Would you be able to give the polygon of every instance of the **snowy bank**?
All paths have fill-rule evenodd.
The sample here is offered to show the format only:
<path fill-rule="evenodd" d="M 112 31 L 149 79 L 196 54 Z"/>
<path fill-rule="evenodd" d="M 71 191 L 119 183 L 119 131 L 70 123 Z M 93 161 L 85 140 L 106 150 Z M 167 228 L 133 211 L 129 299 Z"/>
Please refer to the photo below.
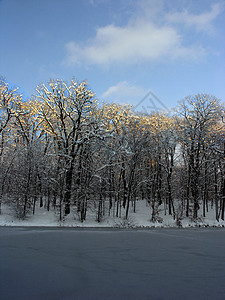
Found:
<path fill-rule="evenodd" d="M 96 222 L 96 212 L 88 211 L 86 220 L 82 223 L 80 222 L 79 217 L 75 209 L 71 211 L 69 215 L 65 217 L 63 221 L 59 221 L 59 217 L 58 213 L 52 210 L 48 212 L 45 207 L 40 208 L 36 207 L 35 215 L 29 214 L 27 215 L 26 219 L 22 220 L 15 217 L 15 211 L 10 207 L 4 204 L 2 206 L 2 213 L 0 216 L 0 226 L 20 226 L 55 227 L 81 227 L 88 228 L 92 227 L 99 228 L 97 227 L 110 228 L 170 228 L 179 227 L 183 228 L 198 227 L 225 227 L 225 221 L 221 220 L 217 221 L 215 218 L 215 211 L 211 208 L 204 219 L 201 215 L 201 210 L 199 210 L 199 217 L 197 221 L 193 221 L 191 218 L 183 217 L 178 227 L 176 220 L 170 215 L 165 215 L 163 210 L 159 211 L 159 222 L 151 222 L 151 208 L 147 206 L 145 201 L 138 201 L 135 214 L 131 209 L 129 214 L 129 218 L 126 220 L 122 214 L 121 218 L 106 215 L 101 223 Z"/>

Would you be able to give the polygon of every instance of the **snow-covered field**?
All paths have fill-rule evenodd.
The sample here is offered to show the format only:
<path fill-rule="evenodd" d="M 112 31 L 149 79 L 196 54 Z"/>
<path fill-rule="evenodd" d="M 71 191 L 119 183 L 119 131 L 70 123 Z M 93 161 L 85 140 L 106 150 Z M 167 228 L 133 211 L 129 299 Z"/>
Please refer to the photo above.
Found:
<path fill-rule="evenodd" d="M 122 227 L 129 228 L 142 227 L 146 228 L 151 227 L 161 227 L 165 228 L 172 227 L 177 227 L 177 224 L 171 215 L 165 215 L 163 209 L 159 213 L 159 218 L 160 222 L 151 222 L 151 207 L 146 205 L 146 201 L 142 200 L 143 201 L 137 201 L 136 208 L 136 213 L 132 212 L 132 206 L 130 211 L 128 220 L 124 219 L 125 212 L 122 210 L 122 218 L 114 218 L 106 213 L 101 223 L 96 222 L 96 212 L 88 210 L 86 220 L 82 224 L 76 211 L 72 209 L 71 214 L 65 217 L 64 221 L 59 221 L 59 214 L 52 209 L 48 212 L 44 207 L 42 208 L 36 207 L 35 215 L 29 214 L 25 220 L 22 220 L 15 218 L 15 213 L 13 209 L 3 204 L 2 207 L 2 213 L 0 216 L 0 226 L 35 226 L 58 227 Z M 215 217 L 215 210 L 210 208 L 205 218 L 202 217 L 202 209 L 199 210 L 199 218 L 197 222 L 195 222 L 189 218 L 184 217 L 181 221 L 181 227 L 185 228 L 194 227 L 225 227 L 225 221 L 221 220 L 218 222 Z"/>
<path fill-rule="evenodd" d="M 224 300 L 225 292 L 224 284 L 225 274 L 225 228 L 161 229 L 144 229 L 140 230 L 132 229 L 122 229 L 52 228 L 28 228 L 0 227 L 0 300 L 7 300 L 105 300 L 196 300 Z"/>

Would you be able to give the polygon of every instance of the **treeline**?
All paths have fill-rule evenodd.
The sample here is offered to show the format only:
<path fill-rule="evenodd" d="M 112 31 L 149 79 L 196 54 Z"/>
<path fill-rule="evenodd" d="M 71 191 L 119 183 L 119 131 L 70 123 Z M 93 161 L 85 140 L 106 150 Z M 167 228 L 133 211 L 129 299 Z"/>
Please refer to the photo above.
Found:
<path fill-rule="evenodd" d="M 36 95 L 28 101 L 24 101 L 17 91 L 9 88 L 5 80 L 0 81 L 0 203 L 4 202 L 13 207 L 18 217 L 23 219 L 30 211 L 34 214 L 37 206 L 44 207 L 48 210 L 55 210 L 61 220 L 72 211 L 76 210 L 81 222 L 85 221 L 88 209 L 96 212 L 96 221 L 101 222 L 106 214 L 118 218 L 124 215 L 127 219 L 131 209 L 135 212 L 137 201 L 146 200 L 150 206 L 149 213 L 152 221 L 159 221 L 159 210 L 163 210 L 179 222 L 185 215 L 197 220 L 200 213 L 205 217 L 209 207 L 215 208 L 215 218 L 224 220 L 225 196 L 225 139 L 224 106 L 213 96 L 202 94 L 188 97 L 178 104 L 176 113 L 172 116 L 164 114 L 142 114 L 133 111 L 131 106 L 115 104 L 98 104 L 94 94 L 85 83 L 72 81 L 68 84 L 60 80 L 51 81 L 46 85 L 38 85 Z"/>

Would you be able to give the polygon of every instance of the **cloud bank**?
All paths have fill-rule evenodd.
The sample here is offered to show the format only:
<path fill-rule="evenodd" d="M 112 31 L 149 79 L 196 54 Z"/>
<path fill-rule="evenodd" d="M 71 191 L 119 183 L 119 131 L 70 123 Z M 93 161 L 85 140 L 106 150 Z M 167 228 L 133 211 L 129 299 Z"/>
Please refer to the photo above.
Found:
<path fill-rule="evenodd" d="M 198 31 L 200 31 L 208 33 L 212 33 L 213 31 L 213 21 L 221 14 L 224 9 L 225 5 L 225 3 L 219 2 L 221 3 L 216 3 L 212 5 L 210 11 L 207 11 L 197 15 L 198 14 L 193 14 L 188 12 L 187 10 L 183 10 L 182 12 L 178 12 L 169 14 L 166 15 L 166 20 L 170 22 L 171 23 L 179 23 L 183 24 L 188 27 L 193 27 Z"/>

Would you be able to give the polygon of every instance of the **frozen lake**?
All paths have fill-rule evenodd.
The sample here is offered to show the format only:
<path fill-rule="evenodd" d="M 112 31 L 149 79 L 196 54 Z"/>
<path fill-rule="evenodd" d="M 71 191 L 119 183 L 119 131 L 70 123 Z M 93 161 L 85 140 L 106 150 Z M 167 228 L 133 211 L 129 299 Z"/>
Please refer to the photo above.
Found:
<path fill-rule="evenodd" d="M 67 229 L 18 228 L 0 227 L 0 300 L 7 300 L 11 299 L 20 300 L 47 299 L 57 300 L 72 299 L 77 300 L 138 299 L 176 300 L 194 299 L 225 300 L 225 229 L 168 229 L 146 230 Z"/>

